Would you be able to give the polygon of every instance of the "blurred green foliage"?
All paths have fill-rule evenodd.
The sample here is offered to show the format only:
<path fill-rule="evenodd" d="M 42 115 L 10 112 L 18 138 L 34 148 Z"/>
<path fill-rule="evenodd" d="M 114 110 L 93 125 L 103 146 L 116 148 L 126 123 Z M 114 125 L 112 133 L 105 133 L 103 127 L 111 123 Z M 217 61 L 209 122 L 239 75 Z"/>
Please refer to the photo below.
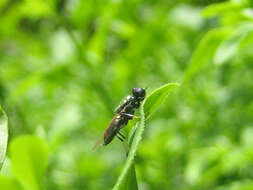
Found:
<path fill-rule="evenodd" d="M 123 97 L 130 93 L 133 86 L 148 87 L 148 92 L 168 82 L 182 82 L 180 89 L 171 96 L 146 124 L 146 130 L 135 160 L 135 166 L 139 189 L 147 190 L 166 189 L 249 190 L 253 188 L 253 89 L 253 31 L 253 1 L 247 0 L 216 1 L 184 0 L 171 1 L 167 0 L 107 0 L 75 0 L 71 1 L 61 0 L 44 1 L 40 0 L 0 0 L 0 102 L 9 117 L 10 146 L 0 176 L 0 187 L 6 190 L 34 190 L 38 189 L 61 190 L 112 189 L 125 161 L 125 153 L 122 144 L 116 140 L 95 152 L 90 150 L 112 117 L 114 109 Z M 125 130 L 126 135 L 130 129 L 131 123 Z"/>

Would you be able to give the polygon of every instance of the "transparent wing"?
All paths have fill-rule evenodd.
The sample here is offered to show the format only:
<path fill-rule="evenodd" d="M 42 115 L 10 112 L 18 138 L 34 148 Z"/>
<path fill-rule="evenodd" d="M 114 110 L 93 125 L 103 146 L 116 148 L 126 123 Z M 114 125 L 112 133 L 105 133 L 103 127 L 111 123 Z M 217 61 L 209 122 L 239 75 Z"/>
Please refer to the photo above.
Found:
<path fill-rule="evenodd" d="M 92 150 L 95 150 L 100 146 L 104 144 L 102 143 L 104 139 L 104 134 L 105 136 L 106 131 L 109 131 L 107 130 L 113 126 L 114 125 L 112 125 L 115 120 L 117 116 L 116 114 L 114 117 L 107 126 L 103 133 L 101 134 L 95 144 L 92 148 Z"/>
<path fill-rule="evenodd" d="M 104 135 L 104 134 L 105 133 L 101 134 L 95 144 L 92 148 L 93 151 L 97 149 L 98 147 L 99 146 L 104 145 L 102 143 Z"/>

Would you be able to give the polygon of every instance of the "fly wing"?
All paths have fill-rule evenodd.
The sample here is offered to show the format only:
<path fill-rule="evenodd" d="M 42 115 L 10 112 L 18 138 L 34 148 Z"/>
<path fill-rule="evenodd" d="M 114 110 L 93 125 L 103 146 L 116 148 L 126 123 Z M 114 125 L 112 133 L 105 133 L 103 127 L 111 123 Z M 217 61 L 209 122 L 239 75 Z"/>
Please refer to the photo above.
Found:
<path fill-rule="evenodd" d="M 93 147 L 92 150 L 95 150 L 99 146 L 103 145 L 102 141 L 104 140 L 104 136 L 107 130 L 108 131 L 112 126 L 113 128 L 113 124 L 117 116 L 116 114 L 114 117 L 107 126 L 103 133 L 101 134 Z"/>
<path fill-rule="evenodd" d="M 105 134 L 101 134 L 95 144 L 92 148 L 92 150 L 96 150 L 98 147 L 99 146 L 103 145 L 102 144 L 103 139 L 104 135 Z"/>

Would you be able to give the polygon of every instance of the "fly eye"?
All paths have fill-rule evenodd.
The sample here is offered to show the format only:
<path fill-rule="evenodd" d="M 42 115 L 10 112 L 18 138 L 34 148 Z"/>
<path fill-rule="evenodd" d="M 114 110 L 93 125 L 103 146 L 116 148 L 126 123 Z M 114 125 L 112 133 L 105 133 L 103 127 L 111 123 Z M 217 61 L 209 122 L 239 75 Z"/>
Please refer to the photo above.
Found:
<path fill-rule="evenodd" d="M 138 98 L 144 99 L 145 95 L 146 92 L 144 88 L 136 87 L 137 88 L 133 88 L 133 95 Z"/>

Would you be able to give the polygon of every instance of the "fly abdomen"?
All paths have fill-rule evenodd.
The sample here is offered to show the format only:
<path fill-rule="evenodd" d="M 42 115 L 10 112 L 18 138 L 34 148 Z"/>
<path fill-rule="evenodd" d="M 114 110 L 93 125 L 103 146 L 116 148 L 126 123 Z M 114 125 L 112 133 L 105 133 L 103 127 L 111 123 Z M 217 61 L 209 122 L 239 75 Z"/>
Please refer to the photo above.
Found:
<path fill-rule="evenodd" d="M 117 115 L 115 119 L 114 119 L 110 125 L 106 130 L 104 134 L 104 141 L 103 145 L 106 145 L 110 143 L 117 134 L 122 127 L 124 124 L 125 126 L 125 121 L 124 117 L 120 116 L 122 115 Z"/>

